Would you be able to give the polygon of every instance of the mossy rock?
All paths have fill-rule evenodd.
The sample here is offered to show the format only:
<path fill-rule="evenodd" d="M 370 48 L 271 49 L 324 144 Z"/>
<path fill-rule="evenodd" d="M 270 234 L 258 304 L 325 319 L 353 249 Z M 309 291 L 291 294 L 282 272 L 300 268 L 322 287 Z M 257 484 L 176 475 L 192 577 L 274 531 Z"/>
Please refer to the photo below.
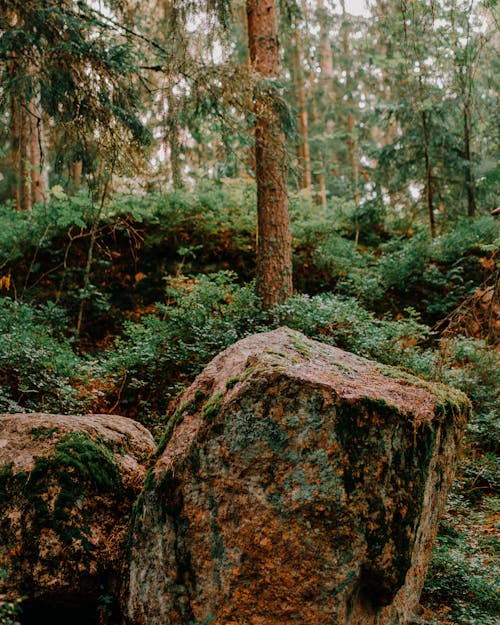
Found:
<path fill-rule="evenodd" d="M 154 440 L 146 429 L 131 420 L 108 415 L 71 416 L 34 414 L 0 415 L 0 558 L 8 576 L 0 582 L 1 591 L 26 597 L 27 605 L 47 605 L 54 601 L 60 606 L 76 604 L 80 601 L 96 602 L 99 596 L 113 591 L 124 557 L 126 536 L 132 506 L 143 484 L 147 462 L 154 452 Z"/>
<path fill-rule="evenodd" d="M 182 396 L 135 511 L 131 533 L 128 581 L 123 597 L 126 616 L 136 625 L 156 625 L 159 621 L 176 625 L 202 621 L 211 615 L 216 623 L 263 623 L 277 625 L 294 621 L 316 625 L 341 622 L 347 625 L 394 625 L 405 623 L 417 603 L 436 530 L 453 476 L 456 458 L 470 406 L 466 396 L 309 339 L 285 327 L 275 331 L 246 338 L 216 357 Z"/>

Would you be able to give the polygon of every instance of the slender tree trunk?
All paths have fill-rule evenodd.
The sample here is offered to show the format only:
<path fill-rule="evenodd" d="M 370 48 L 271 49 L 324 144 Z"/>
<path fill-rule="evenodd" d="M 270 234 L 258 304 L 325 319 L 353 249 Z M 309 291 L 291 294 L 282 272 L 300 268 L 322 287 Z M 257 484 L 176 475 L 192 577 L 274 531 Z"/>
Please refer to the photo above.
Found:
<path fill-rule="evenodd" d="M 423 135 L 424 143 L 423 141 L 424 153 L 425 175 L 425 193 L 431 238 L 434 238 L 436 233 L 434 216 L 433 197 L 432 171 L 429 153 L 428 136 L 428 132 L 426 112 L 422 111 L 421 116 Z"/>
<path fill-rule="evenodd" d="M 263 307 L 268 308 L 283 301 L 292 294 L 292 252 L 287 190 L 288 167 L 284 132 L 282 128 L 279 113 L 275 107 L 272 81 L 279 76 L 279 48 L 277 30 L 277 8 L 274 0 L 247 0 L 248 36 L 250 60 L 255 72 L 263 79 L 258 87 L 255 99 L 255 145 L 258 217 L 257 266 L 257 294 L 261 297 Z M 272 83 L 268 87 L 265 82 Z"/>
<path fill-rule="evenodd" d="M 470 109 L 469 102 L 465 102 L 463 115 L 464 119 L 464 149 L 465 171 L 468 207 L 468 216 L 471 218 L 475 216 L 476 211 L 476 207 L 474 191 L 474 179 L 472 170 L 470 141 L 471 132 L 470 113 Z"/>
<path fill-rule="evenodd" d="M 332 93 L 332 84 L 334 73 L 332 52 L 329 35 L 329 31 L 326 26 L 327 12 L 324 6 L 323 0 L 317 0 L 316 9 L 317 7 L 317 15 L 320 26 L 319 39 L 320 66 L 321 72 L 321 77 L 324 82 L 330 83 L 324 91 Z"/>
<path fill-rule="evenodd" d="M 320 204 L 325 210 L 327 206 L 326 178 L 325 176 L 325 161 L 322 149 L 319 154 L 320 171 L 316 174 L 316 178 L 319 190 L 317 196 L 316 203 Z M 314 127 L 316 127 L 319 123 L 319 115 L 316 101 L 313 95 L 309 95 L 309 99 L 311 100 L 311 120 Z M 314 84 L 313 70 L 311 68 L 310 73 L 310 86 Z"/>
<path fill-rule="evenodd" d="M 79 191 L 81 186 L 82 181 L 83 169 L 83 162 L 80 158 L 72 163 L 71 176 L 72 178 L 71 183 L 71 187 L 72 193 L 76 195 Z"/>
<path fill-rule="evenodd" d="M 299 188 L 310 193 L 312 192 L 310 151 L 309 140 L 309 127 L 306 92 L 304 81 L 303 70 L 302 48 L 299 33 L 295 30 L 292 37 L 292 67 L 294 75 L 296 98 L 298 113 L 298 128 L 300 140 L 299 149 Z"/>
<path fill-rule="evenodd" d="M 168 107 L 168 141 L 170 160 L 173 189 L 181 189 L 183 185 L 181 165 L 181 161 L 180 132 L 178 114 L 176 108 L 177 104 L 169 84 L 167 97 Z"/>
<path fill-rule="evenodd" d="M 328 14 L 325 8 L 323 0 L 317 0 L 316 8 L 317 12 L 317 18 L 320 26 L 319 41 L 320 82 L 322 94 L 328 112 L 333 113 L 335 106 L 334 71 L 332 51 L 329 30 L 327 22 Z M 318 174 L 317 178 L 319 190 L 319 197 L 321 205 L 326 209 L 327 203 L 327 195 L 325 170 L 327 170 L 327 164 L 323 150 L 320 156 L 322 167 L 322 171 Z M 318 127 L 319 119 L 317 104 L 313 97 L 312 110 L 312 119 L 314 126 Z M 326 122 L 326 126 L 327 134 L 332 136 L 335 131 L 333 118 L 330 117 Z M 334 172 L 338 169 L 338 165 L 335 154 L 331 154 L 332 167 L 331 168 Z M 311 71 L 311 84 L 314 84 L 314 78 Z"/>
<path fill-rule="evenodd" d="M 31 170 L 29 156 L 30 132 L 30 116 L 28 112 L 24 98 L 21 98 L 19 110 L 19 162 L 18 177 L 20 204 L 20 210 L 31 210 L 32 206 L 31 185 Z"/>
<path fill-rule="evenodd" d="M 47 189 L 48 187 L 48 179 L 47 168 L 45 162 L 45 137 L 42 112 L 38 102 L 34 99 L 29 108 L 29 113 L 30 131 L 29 143 L 31 178 L 31 187 L 32 199 L 35 204 L 48 201 Z"/>
<path fill-rule="evenodd" d="M 353 194 L 355 205 L 358 206 L 360 197 L 359 188 L 359 164 L 357 142 L 355 136 L 355 125 L 352 110 L 353 103 L 351 94 L 353 89 L 352 80 L 349 66 L 346 69 L 346 87 L 349 95 L 348 100 L 347 128 L 348 134 L 347 143 L 351 173 L 351 178 L 353 190 Z M 343 21 L 342 28 L 343 50 L 344 58 L 346 63 L 350 53 L 348 38 L 349 34 L 349 30 L 347 26 L 347 16 L 345 6 L 345 0 L 341 0 L 341 4 Z M 358 228 L 356 226 L 356 242 L 359 235 Z"/>
<path fill-rule="evenodd" d="M 11 159 L 13 180 L 12 189 L 12 196 L 15 200 L 17 210 L 21 210 L 20 179 L 20 128 L 21 114 L 20 110 L 19 99 L 17 95 L 13 94 L 11 97 L 11 109 L 10 130 L 11 152 Z"/>

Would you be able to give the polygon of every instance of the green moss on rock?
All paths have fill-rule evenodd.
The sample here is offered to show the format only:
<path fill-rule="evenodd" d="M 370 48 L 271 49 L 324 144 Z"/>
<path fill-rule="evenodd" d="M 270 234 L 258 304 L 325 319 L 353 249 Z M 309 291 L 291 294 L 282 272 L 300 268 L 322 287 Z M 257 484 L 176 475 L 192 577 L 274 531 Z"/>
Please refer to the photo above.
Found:
<path fill-rule="evenodd" d="M 74 525 L 73 520 L 80 517 L 80 511 L 85 493 L 102 494 L 112 492 L 120 492 L 122 485 L 118 469 L 112 453 L 102 443 L 92 440 L 86 432 L 74 432 L 65 435 L 49 454 L 38 458 L 32 471 L 13 473 L 11 465 L 4 466 L 0 472 L 0 484 L 3 497 L 0 496 L 0 504 L 7 505 L 16 497 L 24 497 L 28 505 L 28 512 L 32 514 L 35 525 L 39 528 L 46 527 L 51 528 L 58 533 L 63 541 L 68 544 L 75 538 L 81 538 L 86 532 L 85 527 Z M 50 491 L 56 486 L 55 500 L 50 501 Z M 78 514 L 74 513 L 76 507 Z"/>
<path fill-rule="evenodd" d="M 218 413 L 219 412 L 224 394 L 221 392 L 217 392 L 209 398 L 203 407 L 202 412 L 202 419 L 210 420 L 215 418 Z"/>

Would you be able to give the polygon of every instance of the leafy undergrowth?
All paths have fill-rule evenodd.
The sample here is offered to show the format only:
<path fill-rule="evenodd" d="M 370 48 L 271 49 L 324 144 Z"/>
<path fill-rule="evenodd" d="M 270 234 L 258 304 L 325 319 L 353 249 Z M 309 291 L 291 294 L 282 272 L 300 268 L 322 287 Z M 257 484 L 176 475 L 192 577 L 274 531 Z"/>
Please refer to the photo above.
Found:
<path fill-rule="evenodd" d="M 497 353 L 483 343 L 455 337 L 454 342 L 457 367 L 445 369 L 448 383 L 460 384 L 472 400 L 474 411 L 466 433 L 463 455 L 459 464 L 457 478 L 449 497 L 446 513 L 441 523 L 422 597 L 424 612 L 421 623 L 431 625 L 497 625 L 500 612 L 500 569 L 498 565 L 500 552 L 500 426 L 498 417 L 500 368 Z M 477 379 L 470 375 L 470 368 L 479 374 Z"/>
<path fill-rule="evenodd" d="M 498 563 L 500 548 L 500 528 L 499 523 L 500 497 L 491 493 L 472 504 L 467 500 L 459 480 L 450 496 L 447 511 L 441 523 L 422 597 L 427 622 L 445 625 L 497 625 L 500 612 L 500 574 Z"/>
<path fill-rule="evenodd" d="M 361 223 L 359 246 L 354 243 L 355 223 L 352 207 L 333 198 L 325 210 L 300 195 L 291 198 L 296 295 L 270 311 L 262 312 L 252 284 L 255 232 L 255 189 L 247 180 L 203 184 L 194 192 L 176 191 L 164 196 L 116 196 L 99 216 L 87 197 L 63 198 L 25 214 L 0 206 L 0 337 L 0 412 L 41 411 L 72 413 L 98 412 L 122 414 L 142 422 L 160 439 L 170 404 L 215 354 L 249 334 L 286 325 L 314 338 L 381 362 L 402 367 L 428 380 L 438 380 L 467 392 L 475 409 L 460 473 L 438 541 L 424 593 L 424 622 L 446 625 L 491 625 L 497 605 L 491 590 L 497 535 L 492 523 L 498 512 L 498 417 L 500 366 L 495 346 L 498 342 L 498 226 L 490 216 L 455 224 L 431 241 L 424 229 L 397 232 L 375 214 L 373 224 Z M 97 239 L 88 276 L 85 271 L 92 232 Z M 80 315 L 82 321 L 79 334 L 75 329 Z"/>
<path fill-rule="evenodd" d="M 101 211 L 87 196 L 53 198 L 48 206 L 37 206 L 30 212 L 13 211 L 10 206 L 0 206 L 0 290 L 18 300 L 39 302 L 52 301 L 65 307 L 70 325 L 80 327 L 80 340 L 88 350 L 93 351 L 96 343 L 119 333 L 123 320 L 136 311 L 155 304 L 163 290 L 165 275 L 176 276 L 231 270 L 237 273 L 240 283 L 252 281 L 254 274 L 256 204 L 254 184 L 244 179 L 200 184 L 195 190 L 174 191 L 160 195 L 115 195 Z M 389 313 L 397 317 L 408 307 L 414 308 L 426 324 L 432 325 L 442 319 L 493 276 L 499 246 L 498 229 L 494 219 L 488 216 L 449 225 L 432 241 L 425 228 L 419 225 L 412 232 L 395 230 L 379 216 L 376 222 L 361 229 L 365 234 L 356 245 L 353 210 L 347 203 L 333 197 L 325 208 L 315 205 L 310 198 L 298 194 L 291 197 L 295 286 L 298 291 L 312 295 L 333 291 L 351 297 L 380 316 Z M 91 258 L 88 251 L 95 236 Z"/>

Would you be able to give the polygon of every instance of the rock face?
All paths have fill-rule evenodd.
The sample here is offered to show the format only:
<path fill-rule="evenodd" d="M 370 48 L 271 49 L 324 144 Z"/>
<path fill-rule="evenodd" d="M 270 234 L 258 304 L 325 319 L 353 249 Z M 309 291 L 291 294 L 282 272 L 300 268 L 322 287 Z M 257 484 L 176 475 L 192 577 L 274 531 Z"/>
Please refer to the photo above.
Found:
<path fill-rule="evenodd" d="M 111 592 L 122 565 L 132 505 L 142 487 L 146 471 L 143 463 L 154 451 L 155 445 L 150 433 L 136 422 L 121 417 L 104 415 L 70 416 L 39 414 L 0 415 L 0 567 L 7 571 L 7 579 L 0 581 L 0 591 L 26 596 L 28 609 L 31 601 L 41 608 L 48 606 L 64 609 L 97 601 L 97 597 Z"/>
<path fill-rule="evenodd" d="M 133 625 L 180 625 L 208 623 L 219 625 L 358 625 L 403 623 L 418 601 L 437 526 L 452 478 L 455 456 L 469 408 L 468 400 L 461 394 L 308 339 L 286 328 L 244 339 L 215 358 L 183 396 L 166 435 L 161 454 L 147 481 L 134 515 L 128 587 L 124 593 L 125 613 Z"/>

